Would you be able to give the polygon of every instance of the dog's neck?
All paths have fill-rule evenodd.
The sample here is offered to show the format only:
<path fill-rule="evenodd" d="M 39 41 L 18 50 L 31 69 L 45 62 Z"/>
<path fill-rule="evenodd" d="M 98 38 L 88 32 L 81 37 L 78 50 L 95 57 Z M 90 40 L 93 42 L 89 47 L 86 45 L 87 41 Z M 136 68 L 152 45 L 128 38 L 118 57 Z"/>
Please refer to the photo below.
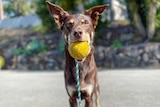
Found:
<path fill-rule="evenodd" d="M 91 50 L 89 54 L 85 59 L 84 62 L 80 63 L 79 64 L 80 79 L 83 80 L 84 80 L 88 73 L 93 72 L 96 67 L 94 56 L 94 48 L 92 45 Z M 75 79 L 73 80 L 76 80 L 75 73 L 76 72 L 75 59 L 71 57 L 68 51 L 68 45 L 65 45 L 66 62 L 66 66 L 65 66 L 66 68 L 65 69 L 67 70 L 68 74 L 73 75 L 71 76 Z"/>

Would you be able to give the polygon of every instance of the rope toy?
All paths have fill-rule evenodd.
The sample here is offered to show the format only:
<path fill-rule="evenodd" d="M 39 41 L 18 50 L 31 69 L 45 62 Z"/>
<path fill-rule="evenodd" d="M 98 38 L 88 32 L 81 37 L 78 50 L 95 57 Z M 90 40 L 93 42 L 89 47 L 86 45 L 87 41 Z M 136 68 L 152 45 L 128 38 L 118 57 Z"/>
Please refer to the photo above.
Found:
<path fill-rule="evenodd" d="M 79 69 L 78 63 L 79 62 L 75 61 L 76 65 L 76 81 L 77 89 L 78 97 L 78 101 L 79 107 L 83 106 L 82 105 L 81 92 L 80 82 Z"/>

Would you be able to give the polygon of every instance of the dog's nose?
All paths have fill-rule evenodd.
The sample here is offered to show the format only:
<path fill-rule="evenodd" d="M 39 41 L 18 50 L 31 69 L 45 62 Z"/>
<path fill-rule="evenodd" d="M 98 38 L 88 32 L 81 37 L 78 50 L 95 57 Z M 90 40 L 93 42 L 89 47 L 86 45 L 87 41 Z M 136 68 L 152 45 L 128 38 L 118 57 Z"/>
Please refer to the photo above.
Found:
<path fill-rule="evenodd" d="M 74 36 L 79 38 L 80 37 L 82 36 L 82 31 L 75 31 L 74 34 Z"/>

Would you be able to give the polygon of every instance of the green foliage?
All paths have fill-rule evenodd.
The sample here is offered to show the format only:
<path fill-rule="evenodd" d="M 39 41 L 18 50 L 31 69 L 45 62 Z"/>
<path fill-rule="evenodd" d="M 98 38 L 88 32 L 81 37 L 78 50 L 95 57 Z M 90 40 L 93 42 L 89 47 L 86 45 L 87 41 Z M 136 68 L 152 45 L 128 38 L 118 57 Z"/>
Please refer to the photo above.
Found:
<path fill-rule="evenodd" d="M 39 26 L 35 26 L 31 28 L 32 30 L 37 32 L 38 31 L 42 33 L 46 33 L 46 32 L 48 28 L 47 27 L 42 25 L 37 25 Z"/>
<path fill-rule="evenodd" d="M 155 22 L 156 30 L 155 35 L 152 40 L 152 41 L 157 42 L 159 42 L 160 40 L 160 6 L 157 10 L 156 19 L 156 24 Z"/>
<path fill-rule="evenodd" d="M 160 28 L 160 8 L 157 9 L 156 20 L 156 24 L 155 22 L 156 26 L 155 24 L 156 28 L 156 29 Z"/>
<path fill-rule="evenodd" d="M 98 31 L 106 27 L 106 25 L 110 22 L 107 20 L 106 19 L 103 23 L 101 20 L 101 15 L 99 21 L 98 19 L 98 24 L 96 28 L 96 31 Z"/>
<path fill-rule="evenodd" d="M 35 40 L 30 42 L 29 42 L 26 47 L 25 50 L 26 50 L 30 53 L 36 52 L 40 51 L 40 46 L 41 46 L 39 41 Z"/>
<path fill-rule="evenodd" d="M 7 2 L 6 2 L 3 7 L 4 7 L 4 11 L 8 18 L 12 17 L 21 16 L 25 16 L 34 14 L 35 8 L 34 0 L 11 0 Z"/>
<path fill-rule="evenodd" d="M 37 40 L 32 40 L 34 41 L 30 41 L 25 48 L 25 49 L 27 52 L 28 53 L 32 53 L 45 52 L 46 48 L 46 46 L 44 44 Z"/>
<path fill-rule="evenodd" d="M 31 41 L 27 44 L 25 48 L 19 48 L 14 50 L 13 53 L 15 55 L 28 54 L 30 54 L 42 52 L 46 52 L 46 45 L 41 42 L 37 40 L 32 40 L 34 41 Z"/>
<path fill-rule="evenodd" d="M 17 55 L 15 56 L 22 54 L 23 54 L 23 49 L 19 48 L 17 50 L 16 48 L 13 52 L 13 55 Z"/>
<path fill-rule="evenodd" d="M 160 29 L 157 29 L 154 37 L 152 40 L 154 42 L 159 42 L 160 40 Z"/>
<path fill-rule="evenodd" d="M 114 47 L 119 48 L 123 46 L 121 42 L 122 41 L 116 40 L 112 43 L 111 47 Z"/>
<path fill-rule="evenodd" d="M 55 23 L 53 18 L 50 16 L 47 6 L 45 2 L 47 1 L 45 0 L 37 0 L 35 1 L 36 5 L 36 13 L 41 17 L 43 26 L 44 26 L 43 32 L 52 32 L 58 29 L 57 28 L 57 27 Z M 55 3 L 55 0 L 50 0 L 50 2 Z"/>
<path fill-rule="evenodd" d="M 63 7 L 63 9 L 67 11 L 72 12 L 76 9 L 76 1 L 78 0 L 54 0 L 57 1 L 58 4 L 62 7 Z"/>
<path fill-rule="evenodd" d="M 28 51 L 22 48 L 17 48 L 19 49 L 14 49 L 13 54 L 13 55 L 17 56 L 23 54 L 29 54 Z"/>

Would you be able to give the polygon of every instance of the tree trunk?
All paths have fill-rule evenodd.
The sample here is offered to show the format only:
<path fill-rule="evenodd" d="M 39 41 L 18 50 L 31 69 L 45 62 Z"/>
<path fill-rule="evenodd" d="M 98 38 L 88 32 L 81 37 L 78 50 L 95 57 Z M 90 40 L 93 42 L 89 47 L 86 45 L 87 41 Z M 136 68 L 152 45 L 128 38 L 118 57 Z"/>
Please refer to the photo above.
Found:
<path fill-rule="evenodd" d="M 147 35 L 149 40 L 151 40 L 153 37 L 155 33 L 155 26 L 156 12 L 156 3 L 152 2 L 149 4 L 148 18 L 147 21 Z"/>
<path fill-rule="evenodd" d="M 146 36 L 146 33 L 144 25 L 143 25 L 140 17 L 138 13 L 139 12 L 134 11 L 133 14 L 133 19 L 135 23 L 135 25 L 139 32 L 140 32 L 142 36 Z"/>
<path fill-rule="evenodd" d="M 128 4 L 129 2 L 128 7 L 129 11 L 132 18 L 132 20 L 136 28 L 137 28 L 141 35 L 145 37 L 146 35 L 146 31 L 141 19 L 139 14 L 138 13 L 138 7 L 135 0 L 128 0 Z"/>
<path fill-rule="evenodd" d="M 3 18 L 3 7 L 2 0 L 0 0 L 0 20 L 4 19 Z"/>
<path fill-rule="evenodd" d="M 111 0 L 110 3 L 110 8 L 111 10 L 110 17 L 112 24 L 114 21 L 115 15 L 114 11 L 115 12 L 113 7 L 114 5 L 113 4 L 114 0 Z"/>

